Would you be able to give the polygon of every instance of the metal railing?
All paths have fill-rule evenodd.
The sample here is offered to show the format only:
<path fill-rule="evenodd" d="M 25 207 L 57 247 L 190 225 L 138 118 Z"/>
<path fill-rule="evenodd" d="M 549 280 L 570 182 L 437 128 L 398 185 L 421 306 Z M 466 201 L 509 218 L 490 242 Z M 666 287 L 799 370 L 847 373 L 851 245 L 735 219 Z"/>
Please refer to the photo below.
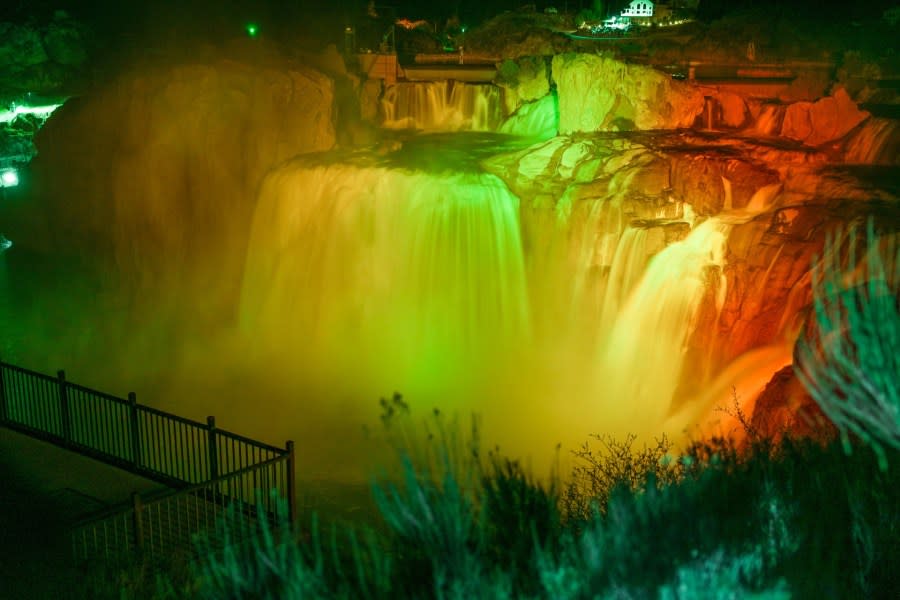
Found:
<path fill-rule="evenodd" d="M 171 490 L 144 497 L 134 494 L 130 503 L 110 509 L 74 525 L 71 530 L 72 550 L 76 561 L 117 558 L 126 555 L 137 556 L 154 561 L 191 556 L 197 549 L 197 535 L 203 535 L 210 548 L 223 544 L 225 526 L 230 543 L 240 543 L 259 533 L 264 518 L 271 529 L 279 526 L 280 496 L 266 491 L 281 489 L 290 480 L 291 456 L 284 455 L 207 482 L 179 490 Z"/>
<path fill-rule="evenodd" d="M 279 448 L 218 428 L 212 415 L 203 423 L 137 403 L 134 392 L 125 399 L 68 382 L 62 370 L 54 377 L 0 361 L 0 424 L 167 485 L 174 490 L 143 500 L 138 497 L 133 505 L 79 523 L 73 533 L 73 539 L 80 537 L 82 549 L 76 556 L 109 555 L 116 546 L 121 553 L 144 549 L 148 541 L 153 555 L 155 548 L 181 543 L 199 531 L 198 526 L 209 527 L 227 506 L 238 507 L 242 513 L 256 515 L 256 496 L 263 491 L 262 509 L 273 519 L 276 508 L 268 494 L 271 490 L 286 503 L 288 517 L 292 522 L 296 516 L 293 441 L 288 441 L 285 448 Z"/>

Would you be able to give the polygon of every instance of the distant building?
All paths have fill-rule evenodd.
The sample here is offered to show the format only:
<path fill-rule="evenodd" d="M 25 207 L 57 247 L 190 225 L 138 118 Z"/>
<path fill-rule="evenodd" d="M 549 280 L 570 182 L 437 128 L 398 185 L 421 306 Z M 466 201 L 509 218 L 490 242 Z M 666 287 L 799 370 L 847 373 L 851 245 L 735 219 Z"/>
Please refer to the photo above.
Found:
<path fill-rule="evenodd" d="M 674 3 L 666 2 L 654 2 L 650 0 L 633 0 L 621 13 L 620 19 L 629 19 L 636 24 L 645 26 L 653 24 L 662 26 L 675 24 L 677 22 L 674 9 Z"/>
<path fill-rule="evenodd" d="M 621 12 L 621 16 L 626 17 L 652 17 L 654 14 L 654 3 L 650 0 L 634 0 Z"/>

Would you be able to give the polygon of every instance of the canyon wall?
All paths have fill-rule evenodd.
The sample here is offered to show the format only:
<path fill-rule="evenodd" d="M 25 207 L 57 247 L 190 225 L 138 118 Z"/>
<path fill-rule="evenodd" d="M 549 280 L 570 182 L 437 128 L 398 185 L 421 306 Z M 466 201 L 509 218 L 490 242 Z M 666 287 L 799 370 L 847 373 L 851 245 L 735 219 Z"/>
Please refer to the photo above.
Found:
<path fill-rule="evenodd" d="M 313 69 L 258 54 L 243 57 L 213 58 L 182 64 L 146 66 L 123 75 L 85 98 L 71 99 L 41 130 L 36 141 L 40 155 L 32 162 L 33 198 L 21 211 L 13 234 L 18 245 L 66 256 L 79 255 L 100 261 L 109 277 L 124 277 L 124 287 L 154 303 L 158 312 L 186 310 L 200 321 L 221 319 L 233 311 L 258 187 L 268 169 L 297 154 L 328 150 L 336 143 L 332 120 L 333 88 L 331 80 Z"/>

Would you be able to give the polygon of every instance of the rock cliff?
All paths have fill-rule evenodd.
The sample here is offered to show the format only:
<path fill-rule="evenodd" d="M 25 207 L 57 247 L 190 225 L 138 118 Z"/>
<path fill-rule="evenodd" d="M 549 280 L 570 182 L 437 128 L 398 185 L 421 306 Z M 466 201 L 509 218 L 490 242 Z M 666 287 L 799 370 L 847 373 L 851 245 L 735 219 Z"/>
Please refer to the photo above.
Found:
<path fill-rule="evenodd" d="M 552 76 L 556 83 L 559 96 L 560 118 L 560 134 L 566 134 L 578 132 L 671 129 L 691 126 L 703 110 L 704 97 L 695 87 L 674 80 L 668 75 L 649 67 L 629 64 L 607 57 L 590 54 L 566 54 L 554 56 L 552 63 Z"/>
<path fill-rule="evenodd" d="M 229 58 L 144 68 L 125 75 L 86 98 L 70 100 L 41 130 L 36 141 L 40 155 L 33 161 L 34 200 L 41 208 L 27 207 L 32 220 L 17 224 L 17 244 L 60 253 L 100 254 L 119 267 L 112 272 L 129 274 L 128 288 L 148 298 L 162 292 L 173 306 L 181 303 L 214 320 L 229 312 L 237 291 L 258 187 L 268 169 L 297 154 L 330 149 L 336 141 L 332 122 L 333 88 L 331 80 L 313 69 L 270 60 Z"/>

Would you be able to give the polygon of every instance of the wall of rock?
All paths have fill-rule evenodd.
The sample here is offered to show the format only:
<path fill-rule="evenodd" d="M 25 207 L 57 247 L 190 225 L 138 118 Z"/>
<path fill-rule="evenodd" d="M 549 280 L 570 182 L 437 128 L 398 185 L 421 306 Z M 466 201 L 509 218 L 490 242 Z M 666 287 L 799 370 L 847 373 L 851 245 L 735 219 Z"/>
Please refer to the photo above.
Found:
<path fill-rule="evenodd" d="M 32 164 L 35 197 L 13 217 L 17 245 L 64 255 L 82 255 L 106 265 L 107 273 L 129 274 L 124 287 L 143 297 L 196 311 L 198 318 L 217 319 L 231 311 L 238 291 L 251 219 L 260 182 L 270 169 L 296 154 L 328 150 L 335 144 L 333 82 L 316 70 L 270 57 L 231 57 L 178 64 L 144 66 L 122 76 L 87 97 L 69 100 L 37 135 L 38 155 Z"/>
<path fill-rule="evenodd" d="M 59 93 L 66 82 L 78 75 L 87 58 L 88 34 L 84 26 L 72 19 L 63 11 L 57 11 L 50 22 L 42 25 L 0 22 L 0 101 L 30 92 L 40 94 Z"/>
<path fill-rule="evenodd" d="M 553 56 L 551 73 L 559 95 L 560 134 L 599 131 L 673 129 L 691 126 L 704 109 L 704 95 L 695 87 L 683 82 L 676 81 L 666 74 L 646 66 L 630 64 L 608 57 L 592 54 L 564 54 Z"/>

